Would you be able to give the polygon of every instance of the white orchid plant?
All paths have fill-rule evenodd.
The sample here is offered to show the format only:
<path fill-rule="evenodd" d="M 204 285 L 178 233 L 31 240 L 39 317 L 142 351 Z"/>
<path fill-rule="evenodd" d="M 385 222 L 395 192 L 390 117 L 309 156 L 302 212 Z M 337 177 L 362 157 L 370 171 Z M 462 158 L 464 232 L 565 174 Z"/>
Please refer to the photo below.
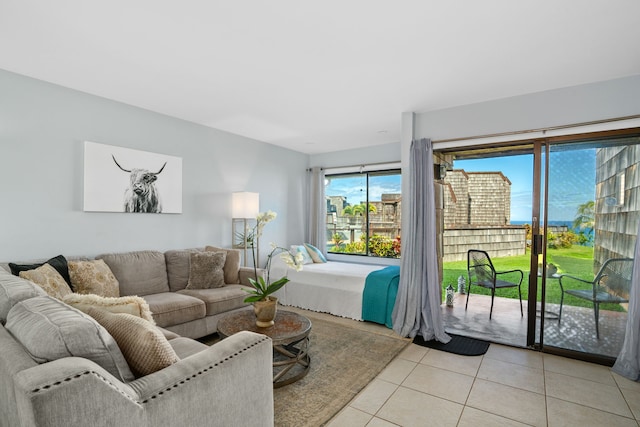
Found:
<path fill-rule="evenodd" d="M 268 296 L 282 288 L 290 280 L 285 276 L 271 283 L 270 275 L 271 263 L 274 255 L 280 252 L 281 259 L 290 267 L 298 271 L 302 270 L 303 260 L 302 254 L 299 253 L 293 254 L 287 249 L 271 243 L 271 250 L 267 258 L 266 271 L 266 278 L 262 275 L 258 276 L 255 253 L 255 245 L 252 244 L 252 252 L 254 264 L 254 272 L 255 278 L 248 278 L 254 289 L 247 290 L 251 295 L 245 298 L 244 302 L 251 303 L 259 301 L 266 301 Z M 263 229 L 266 224 L 276 218 L 277 214 L 271 211 L 258 214 L 256 218 L 256 224 L 251 234 L 253 243 L 257 242 L 257 237 L 260 237 Z"/>

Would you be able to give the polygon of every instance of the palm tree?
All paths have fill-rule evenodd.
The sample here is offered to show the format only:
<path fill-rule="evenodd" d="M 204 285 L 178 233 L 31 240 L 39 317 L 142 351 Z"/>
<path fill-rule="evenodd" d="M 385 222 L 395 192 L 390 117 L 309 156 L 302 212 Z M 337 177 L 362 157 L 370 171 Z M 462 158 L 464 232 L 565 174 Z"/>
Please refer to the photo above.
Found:
<path fill-rule="evenodd" d="M 354 206 L 350 205 L 345 207 L 342 212 L 344 216 L 364 216 L 365 212 L 365 205 L 366 204 L 362 203 Z M 375 205 L 368 204 L 368 211 L 371 213 L 377 213 L 377 209 Z"/>
<path fill-rule="evenodd" d="M 588 230 L 589 232 L 593 231 L 595 220 L 595 205 L 594 201 L 588 201 L 578 206 L 576 215 L 573 222 L 573 227 L 582 230 Z"/>
<path fill-rule="evenodd" d="M 349 205 L 343 208 L 342 215 L 345 216 L 354 216 L 354 206 Z"/>

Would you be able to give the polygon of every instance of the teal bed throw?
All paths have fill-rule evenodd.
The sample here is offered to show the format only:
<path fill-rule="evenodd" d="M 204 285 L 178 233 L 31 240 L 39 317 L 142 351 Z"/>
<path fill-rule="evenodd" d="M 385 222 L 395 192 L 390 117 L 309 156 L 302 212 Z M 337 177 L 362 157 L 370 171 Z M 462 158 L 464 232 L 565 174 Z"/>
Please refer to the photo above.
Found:
<path fill-rule="evenodd" d="M 400 271 L 400 266 L 389 266 L 369 273 L 365 281 L 365 285 L 363 295 L 362 319 L 386 325 L 388 328 L 392 328 L 392 314 L 396 298 L 398 287 Z"/>

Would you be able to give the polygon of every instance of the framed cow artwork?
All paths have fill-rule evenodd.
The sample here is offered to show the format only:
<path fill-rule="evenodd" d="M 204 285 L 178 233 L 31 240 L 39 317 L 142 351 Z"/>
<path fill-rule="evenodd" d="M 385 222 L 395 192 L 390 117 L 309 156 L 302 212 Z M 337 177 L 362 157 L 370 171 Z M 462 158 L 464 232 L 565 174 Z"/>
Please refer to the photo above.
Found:
<path fill-rule="evenodd" d="M 84 211 L 107 212 L 155 213 L 182 213 L 182 158 L 178 157 L 85 141 L 84 146 Z"/>

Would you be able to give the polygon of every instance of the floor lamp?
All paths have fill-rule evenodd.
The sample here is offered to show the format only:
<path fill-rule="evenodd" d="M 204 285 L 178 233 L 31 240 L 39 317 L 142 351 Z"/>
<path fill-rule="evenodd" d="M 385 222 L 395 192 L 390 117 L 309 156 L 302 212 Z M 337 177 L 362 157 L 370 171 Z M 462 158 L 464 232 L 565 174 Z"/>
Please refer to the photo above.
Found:
<path fill-rule="evenodd" d="M 252 226 L 251 221 L 255 221 L 256 217 L 259 212 L 259 193 L 247 192 L 234 192 L 232 195 L 232 247 L 243 250 L 244 256 L 244 266 L 248 266 L 248 251 L 255 247 L 256 255 L 255 265 L 259 266 L 259 247 L 257 237 L 250 235 Z"/>

